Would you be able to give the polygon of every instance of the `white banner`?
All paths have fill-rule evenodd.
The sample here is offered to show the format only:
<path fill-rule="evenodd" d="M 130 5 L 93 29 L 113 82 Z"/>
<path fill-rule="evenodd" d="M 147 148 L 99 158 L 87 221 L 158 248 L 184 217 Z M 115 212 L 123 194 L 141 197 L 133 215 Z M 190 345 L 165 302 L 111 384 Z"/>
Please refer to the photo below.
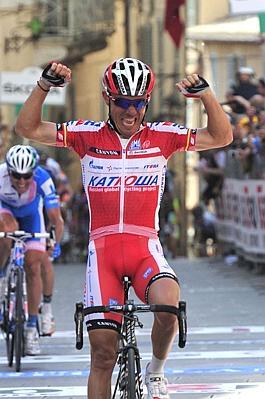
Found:
<path fill-rule="evenodd" d="M 0 104 L 23 104 L 35 86 L 37 81 L 42 73 L 42 69 L 37 67 L 31 67 L 27 68 L 20 72 L 0 72 Z M 50 92 L 46 97 L 45 104 L 50 105 L 65 105 L 65 100 L 66 88 L 52 88 Z"/>
<path fill-rule="evenodd" d="M 232 243 L 237 247 L 241 248 L 246 252 L 260 254 L 265 254 L 265 181 L 261 180 L 239 180 L 226 178 L 224 184 L 221 198 L 217 200 L 216 206 L 217 218 L 217 232 L 218 236 L 222 241 Z"/>
<path fill-rule="evenodd" d="M 265 12 L 265 1 L 263 0 L 230 0 L 230 5 L 231 13 L 234 14 L 250 14 L 262 12 Z"/>

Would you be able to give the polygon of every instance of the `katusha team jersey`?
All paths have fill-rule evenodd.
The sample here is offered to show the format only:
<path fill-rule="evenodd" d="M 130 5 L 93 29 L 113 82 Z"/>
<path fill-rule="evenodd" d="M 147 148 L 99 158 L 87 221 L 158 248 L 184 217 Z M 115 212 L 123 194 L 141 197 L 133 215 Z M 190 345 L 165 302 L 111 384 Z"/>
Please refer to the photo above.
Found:
<path fill-rule="evenodd" d="M 77 120 L 57 125 L 57 145 L 71 148 L 80 156 L 83 183 L 88 202 L 90 217 L 90 238 L 94 239 L 106 235 L 120 233 L 128 233 L 142 235 L 152 238 L 156 238 L 159 227 L 158 212 L 164 189 L 167 159 L 176 151 L 183 151 L 194 150 L 196 137 L 196 130 L 186 128 L 176 123 L 162 122 L 148 123 L 144 125 L 128 140 L 121 139 L 108 122 L 97 122 L 86 120 Z"/>

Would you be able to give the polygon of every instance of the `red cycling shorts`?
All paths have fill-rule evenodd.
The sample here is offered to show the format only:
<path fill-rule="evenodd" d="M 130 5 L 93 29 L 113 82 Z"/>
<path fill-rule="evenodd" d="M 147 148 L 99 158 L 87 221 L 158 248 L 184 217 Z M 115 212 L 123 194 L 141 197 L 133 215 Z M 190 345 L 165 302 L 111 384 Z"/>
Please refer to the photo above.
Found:
<path fill-rule="evenodd" d="M 164 256 L 160 240 L 137 235 L 121 233 L 101 237 L 94 240 L 90 241 L 88 249 L 88 258 L 86 276 L 86 284 L 84 294 L 84 306 L 109 305 L 120 304 L 124 303 L 123 276 L 128 276 L 130 279 L 135 292 L 139 299 L 144 303 L 148 303 L 148 291 L 152 282 L 165 277 L 173 279 L 178 282 L 176 275 L 169 265 Z M 118 330 L 120 329 L 121 319 L 120 315 L 108 313 L 97 313 L 86 317 L 87 330 L 103 328 Z"/>

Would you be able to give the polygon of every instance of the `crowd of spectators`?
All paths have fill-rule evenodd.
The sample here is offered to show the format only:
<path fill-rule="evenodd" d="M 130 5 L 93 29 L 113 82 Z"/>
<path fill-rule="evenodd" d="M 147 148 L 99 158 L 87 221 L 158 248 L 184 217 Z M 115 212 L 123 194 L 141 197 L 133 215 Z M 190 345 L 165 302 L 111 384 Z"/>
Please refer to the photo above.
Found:
<path fill-rule="evenodd" d="M 261 179 L 265 178 L 265 77 L 256 77 L 254 71 L 251 67 L 240 67 L 237 73 L 236 82 L 229 87 L 226 93 L 226 100 L 222 105 L 227 114 L 230 119 L 233 129 L 234 140 L 229 147 L 202 152 L 196 169 L 200 174 L 202 178 L 202 187 L 200 200 L 200 204 L 193 209 L 193 215 L 196 239 L 204 246 L 209 237 L 216 243 L 216 236 L 214 230 L 214 201 L 221 193 L 224 177 L 240 179 Z M 211 213 L 210 223 L 207 217 Z M 198 225 L 199 233 L 195 230 Z"/>
<path fill-rule="evenodd" d="M 240 68 L 238 74 L 238 83 L 227 92 L 227 101 L 225 106 L 228 106 L 228 112 L 230 116 L 234 131 L 234 140 L 227 153 L 226 167 L 224 172 L 226 177 L 233 177 L 241 179 L 263 179 L 265 175 L 265 78 L 261 77 L 256 80 L 252 68 Z"/>

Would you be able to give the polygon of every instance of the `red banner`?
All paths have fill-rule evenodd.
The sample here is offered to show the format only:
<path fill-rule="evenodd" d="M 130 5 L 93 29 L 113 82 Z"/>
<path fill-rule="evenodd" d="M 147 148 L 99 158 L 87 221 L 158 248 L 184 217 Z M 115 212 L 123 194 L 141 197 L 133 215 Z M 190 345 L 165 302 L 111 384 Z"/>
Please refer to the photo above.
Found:
<path fill-rule="evenodd" d="M 166 0 L 165 19 L 165 30 L 167 30 L 177 47 L 181 46 L 180 45 L 181 40 L 185 24 L 183 22 L 180 18 L 179 11 L 181 6 L 185 4 L 185 0 Z"/>

